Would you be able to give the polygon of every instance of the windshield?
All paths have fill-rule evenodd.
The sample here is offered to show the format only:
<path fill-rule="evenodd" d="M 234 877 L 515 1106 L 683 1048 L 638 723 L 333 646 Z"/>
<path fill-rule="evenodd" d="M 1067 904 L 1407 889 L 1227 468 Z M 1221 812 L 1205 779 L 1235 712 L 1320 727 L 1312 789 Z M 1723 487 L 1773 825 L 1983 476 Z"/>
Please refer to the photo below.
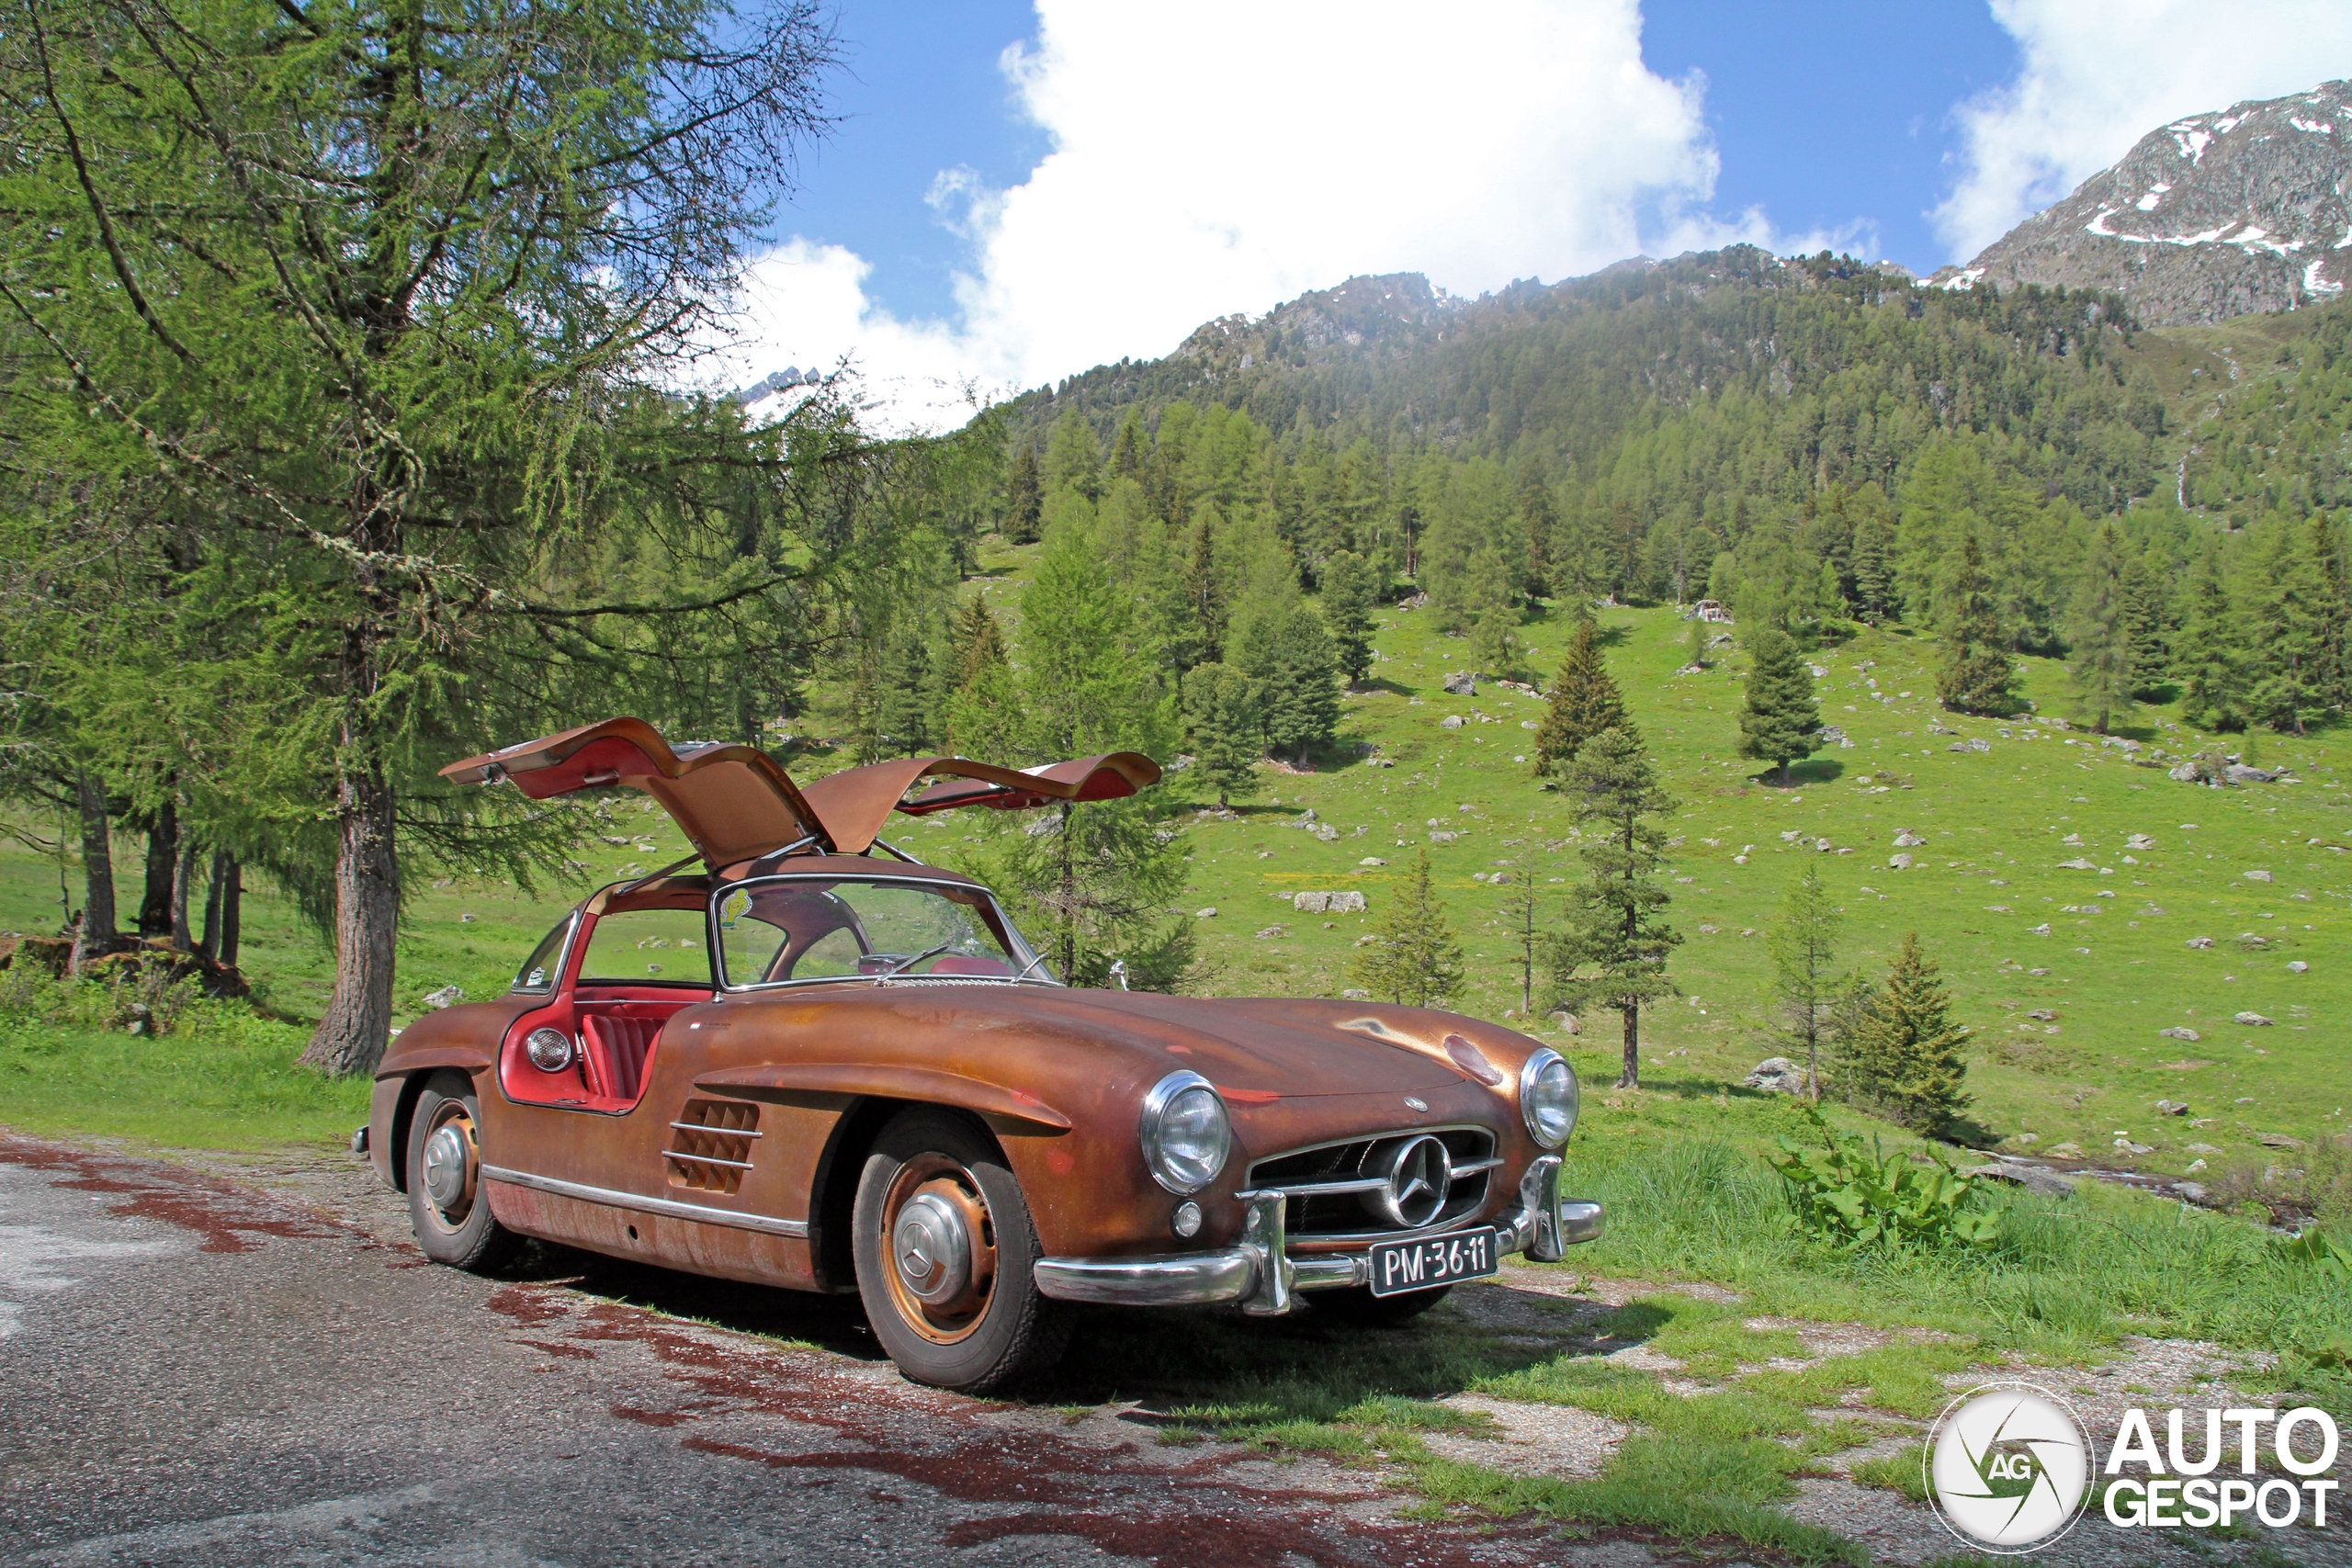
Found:
<path fill-rule="evenodd" d="M 863 978 L 884 982 L 914 978 L 1009 981 L 1048 977 L 987 893 L 970 886 L 901 879 L 844 880 L 827 877 L 781 876 L 755 879 L 721 892 L 716 905 L 719 979 L 729 987 Z"/>

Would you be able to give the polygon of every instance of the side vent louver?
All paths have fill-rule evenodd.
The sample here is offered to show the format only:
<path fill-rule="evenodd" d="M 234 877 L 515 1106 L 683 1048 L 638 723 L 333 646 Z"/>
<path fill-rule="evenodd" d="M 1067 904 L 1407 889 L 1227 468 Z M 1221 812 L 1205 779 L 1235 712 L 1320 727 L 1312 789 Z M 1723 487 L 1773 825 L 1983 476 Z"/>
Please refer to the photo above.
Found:
<path fill-rule="evenodd" d="M 671 1146 L 665 1151 L 671 1184 L 696 1190 L 732 1195 L 739 1191 L 744 1174 L 752 1168 L 760 1107 L 745 1101 L 692 1099 L 685 1103 L 678 1120 L 672 1122 Z"/>

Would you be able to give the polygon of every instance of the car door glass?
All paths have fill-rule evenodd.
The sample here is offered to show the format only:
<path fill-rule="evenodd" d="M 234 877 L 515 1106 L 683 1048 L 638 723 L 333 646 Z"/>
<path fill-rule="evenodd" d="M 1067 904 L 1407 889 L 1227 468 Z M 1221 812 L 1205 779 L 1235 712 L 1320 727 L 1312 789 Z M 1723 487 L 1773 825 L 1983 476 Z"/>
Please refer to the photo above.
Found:
<path fill-rule="evenodd" d="M 536 947 L 518 971 L 512 990 L 535 993 L 550 991 L 555 985 L 564 943 L 572 928 L 573 916 L 568 913 Z"/>
<path fill-rule="evenodd" d="M 711 974 L 701 908 L 640 909 L 605 913 L 590 933 L 579 974 L 580 983 L 669 984 L 707 985 Z"/>

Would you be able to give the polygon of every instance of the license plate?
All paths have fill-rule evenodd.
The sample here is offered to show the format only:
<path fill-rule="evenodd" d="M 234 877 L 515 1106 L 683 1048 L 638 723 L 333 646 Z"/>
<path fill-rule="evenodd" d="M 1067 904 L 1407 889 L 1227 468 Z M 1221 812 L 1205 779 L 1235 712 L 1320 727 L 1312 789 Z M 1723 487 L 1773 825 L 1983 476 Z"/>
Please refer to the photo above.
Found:
<path fill-rule="evenodd" d="M 1376 1243 L 1370 1248 L 1371 1292 L 1377 1297 L 1430 1289 L 1464 1280 L 1490 1276 L 1498 1273 L 1497 1231 L 1489 1227 L 1445 1235 L 1421 1241 Z"/>

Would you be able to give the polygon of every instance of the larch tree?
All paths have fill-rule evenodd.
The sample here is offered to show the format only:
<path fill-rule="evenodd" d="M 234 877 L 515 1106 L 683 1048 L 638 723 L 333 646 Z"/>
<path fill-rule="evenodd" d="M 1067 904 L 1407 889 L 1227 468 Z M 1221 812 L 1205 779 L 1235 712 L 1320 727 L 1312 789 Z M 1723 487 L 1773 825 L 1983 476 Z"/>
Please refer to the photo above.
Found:
<path fill-rule="evenodd" d="M 1553 948 L 1553 968 L 1559 996 L 1572 1008 L 1602 1007 L 1620 1011 L 1623 1022 L 1623 1066 L 1619 1088 L 1639 1087 L 1639 1013 L 1644 1003 L 1675 990 L 1665 972 L 1669 953 L 1683 940 L 1662 918 L 1671 897 L 1660 874 L 1668 832 L 1659 819 L 1678 804 L 1663 787 L 1655 763 L 1634 732 L 1611 728 L 1590 739 L 1578 750 L 1562 788 L 1574 818 L 1587 832 L 1580 852 L 1589 874 L 1569 892 L 1566 928 Z"/>
<path fill-rule="evenodd" d="M 1159 795 L 1149 789 L 1135 798 L 1062 804 L 997 829 L 987 878 L 1007 894 L 1063 979 L 1073 985 L 1102 985 L 1114 962 L 1125 961 L 1131 985 L 1148 989 L 1171 989 L 1191 962 L 1193 934 L 1190 921 L 1163 922 L 1167 906 L 1182 890 L 1187 873 L 1186 845 L 1156 817 Z M 1148 650 L 1136 640 L 1129 607 L 1111 581 L 1094 539 L 1082 528 L 1049 530 L 1033 580 L 1022 592 L 1015 688 L 1021 754 L 1037 762 L 1131 749 L 1157 758 L 1171 754 L 1177 733 L 1176 701 Z"/>
<path fill-rule="evenodd" d="M 750 649 L 808 650 L 810 593 L 871 528 L 843 493 L 862 445 L 844 398 L 819 392 L 786 427 L 751 432 L 732 404 L 675 395 L 679 367 L 719 332 L 750 243 L 823 118 L 819 92 L 834 44 L 813 2 L 741 9 L 712 0 L 619 0 L 604 7 L 483 12 L 426 0 L 330 7 L 212 3 L 161 11 L 144 0 L 16 1 L 0 25 L 0 76 L 13 193 L 0 215 L 0 317 L 20 371 L 0 412 L 9 441 L 94 482 L 158 475 L 193 570 L 213 573 L 214 667 L 166 671 L 179 701 L 232 663 L 241 681 L 227 714 L 257 728 L 183 761 L 223 769 L 181 788 L 228 793 L 266 773 L 315 817 L 324 815 L 336 958 L 334 994 L 303 1059 L 338 1075 L 372 1067 L 390 1026 L 401 841 L 475 863 L 521 852 L 535 814 L 496 795 L 458 801 L 432 769 L 632 672 L 686 690 L 691 662 L 724 648 L 741 655 L 737 696 L 758 692 Z"/>
<path fill-rule="evenodd" d="M 1532 1014 L 1536 973 L 1545 964 L 1552 937 L 1544 921 L 1537 887 L 1532 875 L 1513 873 L 1500 908 L 1504 928 L 1514 950 L 1514 964 L 1521 981 L 1521 995 L 1517 1012 L 1523 1024 Z"/>
<path fill-rule="evenodd" d="M 2223 731 L 2243 728 L 2247 712 L 2245 662 L 2240 623 L 2223 574 L 2219 542 L 2210 540 L 2192 569 L 2185 592 L 2181 633 L 2174 643 L 2172 673 L 2180 685 L 2184 716 L 2194 725 Z"/>
<path fill-rule="evenodd" d="M 1747 679 L 1741 716 L 1739 751 L 1744 756 L 1775 763 L 1785 784 L 1792 762 L 1818 750 L 1821 724 L 1809 667 L 1791 637 L 1776 627 L 1766 626 L 1750 639 L 1751 668 Z"/>
<path fill-rule="evenodd" d="M 1376 997 L 1404 1006 L 1436 1007 L 1459 997 L 1465 982 L 1462 952 L 1446 920 L 1444 904 L 1434 896 L 1427 849 L 1422 847 L 1404 881 L 1386 896 L 1385 906 L 1372 933 L 1373 941 L 1354 953 L 1350 976 Z"/>
<path fill-rule="evenodd" d="M 1951 589 L 1943 637 L 1944 649 L 1937 678 L 1939 702 L 1950 711 L 1989 716 L 2007 716 L 2017 711 L 2017 668 L 1999 621 L 1996 601 L 1984 567 L 1981 549 L 1973 528 L 1962 536 L 1959 570 Z"/>
<path fill-rule="evenodd" d="M 1631 728 L 1621 692 L 1608 670 L 1590 619 L 1577 621 L 1568 649 L 1547 696 L 1547 707 L 1536 732 L 1534 770 L 1538 778 L 1564 774 L 1583 744 L 1607 728 Z"/>
<path fill-rule="evenodd" d="M 1779 912 L 1766 926 L 1766 947 L 1774 970 L 1774 985 L 1792 1038 L 1804 1051 L 1810 1093 L 1817 1101 L 1820 1091 L 1820 1049 L 1828 1013 L 1836 999 L 1835 949 L 1843 919 L 1815 865 L 1808 861 L 1805 871 L 1785 897 Z"/>
<path fill-rule="evenodd" d="M 2108 734 L 2113 720 L 2132 711 L 2135 683 L 2129 605 L 2124 583 L 2122 541 L 2111 522 L 2095 535 L 2075 587 L 2068 621 L 2068 668 L 2076 696 L 2098 734 Z"/>

